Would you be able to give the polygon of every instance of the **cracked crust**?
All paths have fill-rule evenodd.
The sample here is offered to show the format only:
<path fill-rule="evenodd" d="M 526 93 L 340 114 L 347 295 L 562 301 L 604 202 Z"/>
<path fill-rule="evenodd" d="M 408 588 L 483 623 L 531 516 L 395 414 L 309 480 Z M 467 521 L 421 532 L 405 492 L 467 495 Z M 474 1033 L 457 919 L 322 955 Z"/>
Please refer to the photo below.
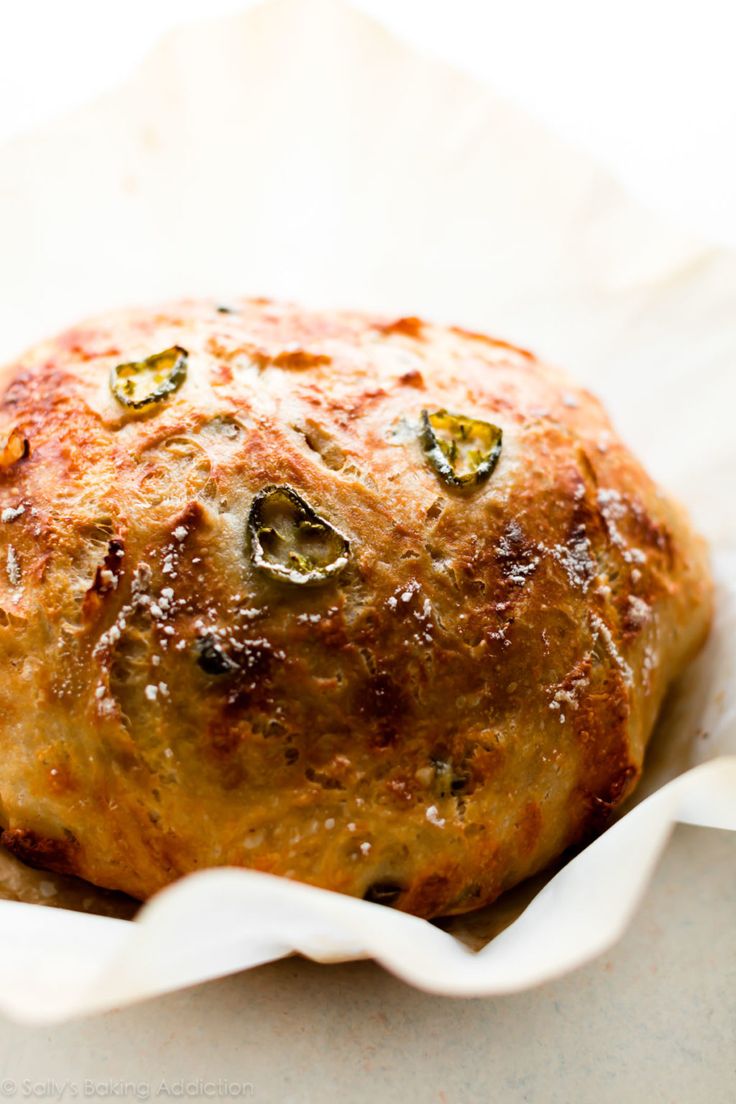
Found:
<path fill-rule="evenodd" d="M 707 633 L 712 598 L 705 551 L 678 507 L 659 492 L 613 431 L 597 400 L 523 350 L 478 334 L 402 319 L 307 311 L 261 299 L 221 307 L 201 301 L 119 313 L 82 325 L 34 349 L 9 369 L 0 414 L 5 449 L 0 455 L 0 658 L 0 813 L 4 843 L 25 860 L 143 898 L 186 872 L 222 863 L 247 866 L 375 900 L 424 916 L 462 912 L 485 904 L 600 826 L 635 784 L 662 695 Z M 254 569 L 246 529 L 252 500 L 264 486 L 286 484 L 350 542 L 349 562 L 339 576 L 315 587 L 289 585 Z M 491 479 L 467 493 L 444 485 L 426 461 L 418 433 L 422 410 L 447 409 L 501 426 L 504 446 Z M 188 379 L 161 403 L 139 412 L 117 404 L 107 382 L 115 364 L 137 361 L 175 345 L 188 350 Z"/>

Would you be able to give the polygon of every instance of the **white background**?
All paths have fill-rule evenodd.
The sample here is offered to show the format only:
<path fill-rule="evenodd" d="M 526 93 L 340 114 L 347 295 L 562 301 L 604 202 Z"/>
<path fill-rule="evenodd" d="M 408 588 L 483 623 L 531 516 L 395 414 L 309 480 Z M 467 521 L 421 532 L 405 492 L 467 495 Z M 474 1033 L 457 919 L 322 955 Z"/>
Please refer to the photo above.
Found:
<path fill-rule="evenodd" d="M 354 0 L 356 6 L 378 17 L 410 41 L 469 70 L 544 119 L 557 133 L 589 149 L 616 172 L 630 190 L 647 204 L 713 240 L 736 244 L 736 5 L 730 0 L 512 0 Z M 123 5 L 93 0 L 1 0 L 0 5 L 0 141 L 84 101 L 90 95 L 121 80 L 165 30 L 183 20 L 203 18 L 252 6 L 247 0 L 127 0 Z"/>

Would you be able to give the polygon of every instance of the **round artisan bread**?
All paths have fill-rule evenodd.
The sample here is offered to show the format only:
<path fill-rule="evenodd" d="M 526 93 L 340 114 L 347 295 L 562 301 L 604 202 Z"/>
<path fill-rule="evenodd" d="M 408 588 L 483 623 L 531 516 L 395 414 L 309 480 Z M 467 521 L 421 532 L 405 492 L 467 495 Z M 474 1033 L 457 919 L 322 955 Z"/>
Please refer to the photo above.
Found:
<path fill-rule="evenodd" d="M 663 694 L 708 632 L 712 588 L 704 548 L 678 507 L 662 495 L 614 433 L 598 401 L 528 353 L 492 338 L 418 321 L 306 310 L 261 299 L 233 303 L 189 302 L 110 314 L 36 347 L 9 369 L 0 408 L 0 661 L 0 818 L 3 844 L 26 861 L 143 898 L 185 873 L 216 865 L 248 866 L 387 904 L 427 917 L 470 910 L 491 900 L 597 829 L 634 786 Z"/>

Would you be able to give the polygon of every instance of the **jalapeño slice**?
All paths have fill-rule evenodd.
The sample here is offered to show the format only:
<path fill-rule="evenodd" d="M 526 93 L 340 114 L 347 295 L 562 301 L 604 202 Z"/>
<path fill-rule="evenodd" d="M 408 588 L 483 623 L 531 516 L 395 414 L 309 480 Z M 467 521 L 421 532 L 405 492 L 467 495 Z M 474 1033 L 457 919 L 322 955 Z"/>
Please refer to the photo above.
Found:
<path fill-rule="evenodd" d="M 449 485 L 458 488 L 468 488 L 479 485 L 492 474 L 501 452 L 503 435 L 501 428 L 493 424 L 458 414 L 453 414 L 443 409 L 432 413 L 422 410 L 420 439 L 428 461 L 442 480 Z"/>
<path fill-rule="evenodd" d="M 347 538 L 320 516 L 289 485 L 266 486 L 254 497 L 248 520 L 252 562 L 256 568 L 276 580 L 297 585 L 315 585 L 323 583 L 337 576 L 347 565 L 350 548 Z"/>
<path fill-rule="evenodd" d="M 168 395 L 180 387 L 186 378 L 188 355 L 187 351 L 179 346 L 173 346 L 167 350 L 153 355 L 141 361 L 121 364 L 111 369 L 110 386 L 114 397 L 124 406 L 134 409 L 141 409 L 151 404 L 161 402 Z"/>
<path fill-rule="evenodd" d="M 203 671 L 210 675 L 220 675 L 227 674 L 237 669 L 237 664 L 226 654 L 221 645 L 212 634 L 208 634 L 196 641 L 195 646 L 195 652 L 198 664 Z"/>

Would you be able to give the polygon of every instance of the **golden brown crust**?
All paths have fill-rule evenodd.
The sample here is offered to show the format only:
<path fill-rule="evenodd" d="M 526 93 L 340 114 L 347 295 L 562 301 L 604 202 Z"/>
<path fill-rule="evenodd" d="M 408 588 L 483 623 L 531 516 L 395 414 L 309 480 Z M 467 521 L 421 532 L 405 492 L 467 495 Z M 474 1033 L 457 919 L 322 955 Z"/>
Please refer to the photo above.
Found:
<path fill-rule="evenodd" d="M 206 301 L 120 313 L 85 324 L 33 350 L 12 367 L 0 406 L 0 433 L 15 445 L 0 455 L 0 654 L 2 658 L 0 810 L 5 844 L 29 861 L 143 898 L 183 873 L 211 865 L 241 864 L 388 903 L 424 916 L 463 911 L 488 902 L 600 825 L 634 786 L 663 693 L 707 632 L 712 591 L 704 549 L 678 508 L 662 496 L 613 432 L 599 402 L 524 351 L 486 337 L 419 321 L 307 311 L 252 299 L 225 311 Z M 280 581 L 254 569 L 246 522 L 256 494 L 268 485 L 287 485 L 350 543 L 347 567 L 317 587 Z M 419 422 L 423 410 L 448 410 L 501 426 L 504 444 L 494 473 L 468 492 L 444 484 L 420 447 Z M 176 346 L 188 352 L 187 380 L 161 402 L 139 411 L 123 407 L 109 391 L 110 370 Z"/>

